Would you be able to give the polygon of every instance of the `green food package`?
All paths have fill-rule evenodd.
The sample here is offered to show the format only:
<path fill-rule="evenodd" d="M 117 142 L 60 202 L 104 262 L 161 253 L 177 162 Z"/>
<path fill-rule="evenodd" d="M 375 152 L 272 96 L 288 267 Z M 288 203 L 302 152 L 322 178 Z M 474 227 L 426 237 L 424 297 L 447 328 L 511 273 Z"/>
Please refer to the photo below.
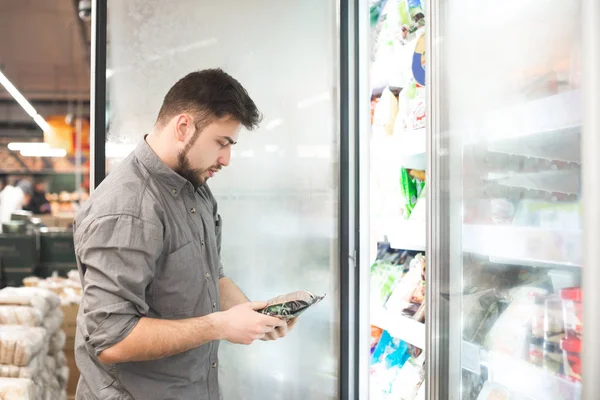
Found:
<path fill-rule="evenodd" d="M 424 182 L 421 181 L 411 176 L 406 168 L 401 168 L 400 183 L 401 189 L 401 193 L 404 199 L 404 218 L 407 219 L 409 218 L 416 204 L 420 194 L 424 186 Z"/>
<path fill-rule="evenodd" d="M 307 291 L 298 291 L 275 297 L 267 302 L 267 306 L 263 309 L 257 311 L 263 314 L 289 320 L 297 317 L 313 305 L 319 303 L 325 296 L 317 296 Z"/>

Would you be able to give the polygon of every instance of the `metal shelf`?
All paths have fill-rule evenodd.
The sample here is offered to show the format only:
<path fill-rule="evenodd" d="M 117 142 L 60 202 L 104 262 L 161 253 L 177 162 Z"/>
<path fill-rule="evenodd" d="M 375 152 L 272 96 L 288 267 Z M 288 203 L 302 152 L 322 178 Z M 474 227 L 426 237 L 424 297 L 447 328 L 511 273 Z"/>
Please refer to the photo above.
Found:
<path fill-rule="evenodd" d="M 567 266 L 580 267 L 582 263 L 582 232 L 577 230 L 560 230 L 525 227 L 509 225 L 463 225 L 463 251 L 488 256 L 492 260 L 502 260 L 508 263 L 511 260 L 516 263 L 523 265 L 546 267 L 559 266 Z"/>
<path fill-rule="evenodd" d="M 529 173 L 509 173 L 503 174 L 493 173 L 488 175 L 488 180 L 494 181 L 503 186 L 509 187 L 538 190 L 542 191 L 578 195 L 580 192 L 580 171 L 576 169 L 552 171 L 554 170 Z"/>
<path fill-rule="evenodd" d="M 389 332 L 391 336 L 398 338 L 421 349 L 425 349 L 425 340 L 426 336 L 425 331 L 425 324 L 419 322 L 396 313 L 392 313 L 386 310 L 378 310 L 371 313 L 371 324 Z"/>
<path fill-rule="evenodd" d="M 388 242 L 393 249 L 420 251 L 426 251 L 426 222 L 421 220 L 406 220 L 397 218 L 399 219 L 391 219 L 383 242 Z"/>

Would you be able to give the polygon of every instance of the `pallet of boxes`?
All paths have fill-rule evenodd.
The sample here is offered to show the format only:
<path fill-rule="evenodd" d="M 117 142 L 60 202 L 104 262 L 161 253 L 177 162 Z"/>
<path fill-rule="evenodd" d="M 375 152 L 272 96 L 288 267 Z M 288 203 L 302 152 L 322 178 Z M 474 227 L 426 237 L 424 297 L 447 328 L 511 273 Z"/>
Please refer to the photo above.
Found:
<path fill-rule="evenodd" d="M 72 270 L 67 273 L 68 278 L 61 277 L 55 274 L 48 278 L 44 279 L 36 277 L 25 278 L 23 282 L 26 287 L 48 290 L 58 296 L 63 317 L 62 330 L 65 336 L 64 352 L 68 369 L 68 377 L 66 389 L 68 399 L 74 398 L 79 377 L 79 372 L 76 365 L 74 357 L 74 345 L 76 329 L 76 320 L 80 302 L 82 290 L 79 275 L 77 270 Z"/>
<path fill-rule="evenodd" d="M 67 398 L 66 387 L 69 374 L 64 348 L 66 336 L 61 328 L 63 321 L 63 313 L 61 309 L 59 296 L 47 289 L 24 287 L 17 288 L 9 287 L 0 291 L 0 399 L 7 400 L 50 400 Z"/>

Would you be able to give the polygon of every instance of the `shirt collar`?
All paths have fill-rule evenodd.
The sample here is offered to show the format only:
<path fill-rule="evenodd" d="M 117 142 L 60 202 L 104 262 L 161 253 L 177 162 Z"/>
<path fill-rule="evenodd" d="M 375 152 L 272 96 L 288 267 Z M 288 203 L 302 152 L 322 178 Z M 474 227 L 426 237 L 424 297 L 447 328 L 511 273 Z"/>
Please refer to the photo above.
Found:
<path fill-rule="evenodd" d="M 178 197 L 187 183 L 188 184 L 192 185 L 184 178 L 170 168 L 159 158 L 146 141 L 146 135 L 142 141 L 138 145 L 134 151 L 135 156 L 145 167 L 148 170 L 152 177 L 165 186 L 174 197 Z"/>

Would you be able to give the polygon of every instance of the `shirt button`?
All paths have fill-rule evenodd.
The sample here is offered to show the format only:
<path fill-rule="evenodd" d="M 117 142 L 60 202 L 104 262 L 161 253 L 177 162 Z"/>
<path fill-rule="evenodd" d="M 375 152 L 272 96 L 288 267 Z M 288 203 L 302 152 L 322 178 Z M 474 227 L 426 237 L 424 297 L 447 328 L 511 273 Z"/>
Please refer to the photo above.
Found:
<path fill-rule="evenodd" d="M 212 368 L 216 368 L 217 367 L 217 363 L 215 362 L 214 362 L 211 364 Z"/>
<path fill-rule="evenodd" d="M 206 278 L 210 278 L 211 277 L 210 273 L 206 273 Z"/>
<path fill-rule="evenodd" d="M 205 243 L 204 240 L 201 240 L 201 244 L 203 247 Z"/>
<path fill-rule="evenodd" d="M 213 303 L 213 308 L 216 308 L 216 303 Z"/>
<path fill-rule="evenodd" d="M 173 187 L 172 192 L 173 194 L 177 194 L 178 190 L 174 188 Z"/>
<path fill-rule="evenodd" d="M 196 212 L 195 208 L 191 208 L 190 211 L 192 214 L 195 214 Z"/>

